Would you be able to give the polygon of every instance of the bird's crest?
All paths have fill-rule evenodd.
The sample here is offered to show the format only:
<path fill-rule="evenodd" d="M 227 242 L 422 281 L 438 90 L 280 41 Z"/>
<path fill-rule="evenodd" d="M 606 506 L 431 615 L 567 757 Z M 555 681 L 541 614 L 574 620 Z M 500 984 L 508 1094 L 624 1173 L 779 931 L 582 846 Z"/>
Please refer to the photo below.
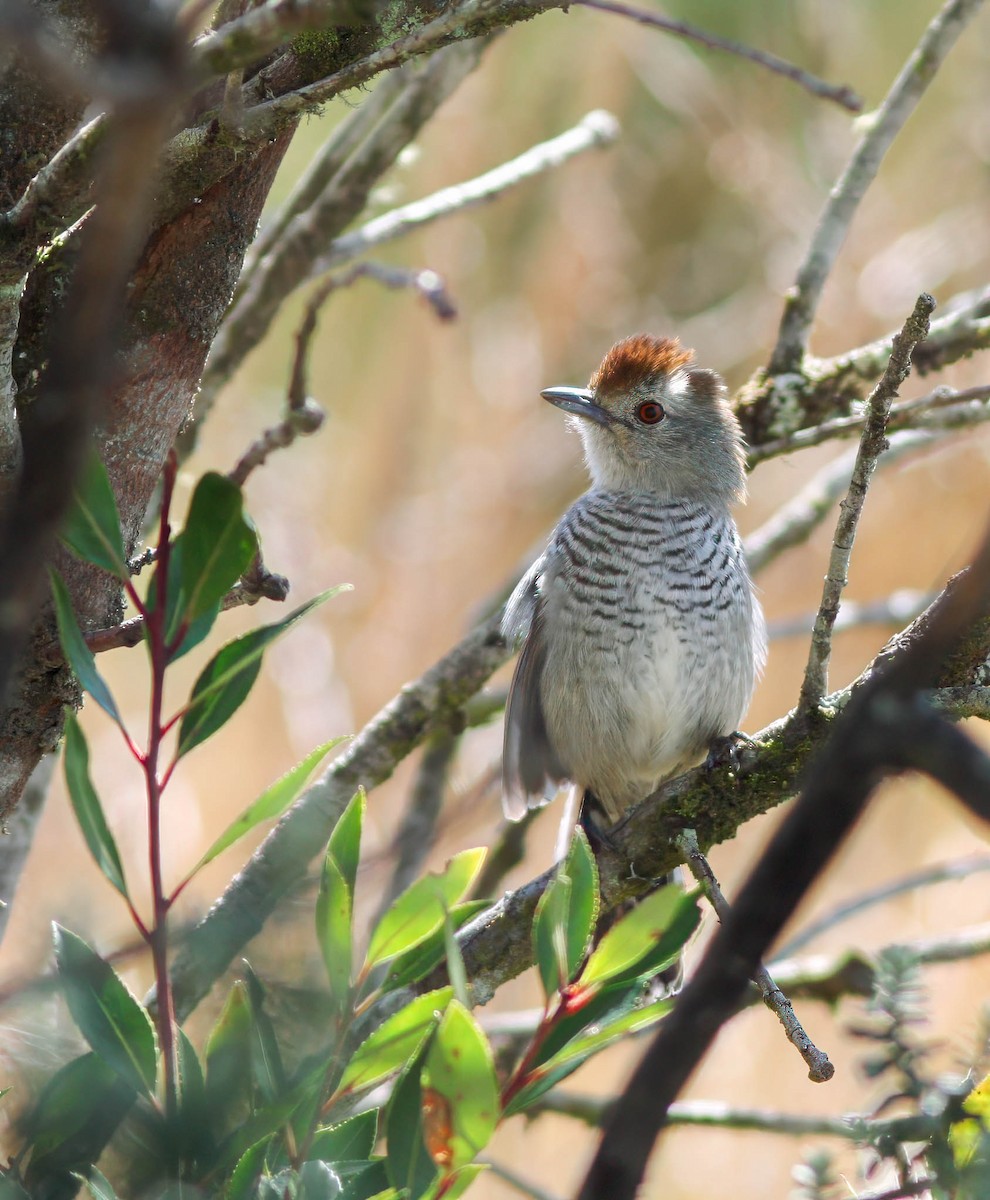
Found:
<path fill-rule="evenodd" d="M 616 343 L 608 352 L 591 379 L 589 387 L 598 394 L 629 391 L 636 386 L 661 376 L 668 376 L 692 361 L 693 351 L 683 348 L 677 339 L 661 338 L 646 334 L 637 334 Z"/>

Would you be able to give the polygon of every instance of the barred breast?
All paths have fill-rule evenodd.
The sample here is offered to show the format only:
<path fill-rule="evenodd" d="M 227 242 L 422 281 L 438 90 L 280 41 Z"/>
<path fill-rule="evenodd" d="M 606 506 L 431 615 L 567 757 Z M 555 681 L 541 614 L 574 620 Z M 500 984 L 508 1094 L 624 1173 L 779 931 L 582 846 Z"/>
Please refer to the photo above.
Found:
<path fill-rule="evenodd" d="M 729 512 L 686 501 L 661 502 L 655 494 L 591 490 L 564 515 L 541 563 L 537 584 L 543 644 L 539 690 L 547 741 L 559 774 L 592 791 L 613 820 L 664 780 L 701 760 L 713 739 L 736 730 L 746 710 L 766 652 L 763 620 L 754 599 L 737 530 Z"/>

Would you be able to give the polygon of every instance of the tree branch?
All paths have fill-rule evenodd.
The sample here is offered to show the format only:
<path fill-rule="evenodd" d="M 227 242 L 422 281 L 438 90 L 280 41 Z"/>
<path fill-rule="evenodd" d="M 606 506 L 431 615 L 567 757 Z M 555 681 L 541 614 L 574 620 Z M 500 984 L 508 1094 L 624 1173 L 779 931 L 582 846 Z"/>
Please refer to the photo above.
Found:
<path fill-rule="evenodd" d="M 935 301 L 925 293 L 917 301 L 900 334 L 895 340 L 887 367 L 869 399 L 867 414 L 848 490 L 836 528 L 821 602 L 813 631 L 808 661 L 799 698 L 799 707 L 805 710 L 816 707 L 827 690 L 827 667 L 831 652 L 831 633 L 838 613 L 841 594 L 848 581 L 848 567 L 859 519 L 876 462 L 886 447 L 885 433 L 887 417 L 892 401 L 909 372 L 911 355 L 915 347 L 925 339 Z"/>
<path fill-rule="evenodd" d="M 575 0 L 580 6 L 618 15 L 698 43 L 709 49 L 721 50 L 743 58 L 790 80 L 813 95 L 833 102 L 855 114 L 862 110 L 862 99 L 847 85 L 832 85 L 799 67 L 769 52 L 713 34 L 699 27 L 626 5 L 615 0 Z"/>
<path fill-rule="evenodd" d="M 812 322 L 826 281 L 863 196 L 876 175 L 884 155 L 925 92 L 941 64 L 965 26 L 981 6 L 982 0 L 948 0 L 929 26 L 871 120 L 842 175 L 834 187 L 822 213 L 794 285 L 787 297 L 776 343 L 768 368 L 770 376 L 800 371 Z"/>

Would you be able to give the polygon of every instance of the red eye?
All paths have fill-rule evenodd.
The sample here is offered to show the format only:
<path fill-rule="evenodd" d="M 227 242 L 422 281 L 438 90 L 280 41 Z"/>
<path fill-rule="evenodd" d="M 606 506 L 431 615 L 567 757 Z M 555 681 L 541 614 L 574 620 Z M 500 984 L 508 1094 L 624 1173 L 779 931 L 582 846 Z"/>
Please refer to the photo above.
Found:
<path fill-rule="evenodd" d="M 642 423 L 650 425 L 658 423 L 664 418 L 665 412 L 663 408 L 660 404 L 653 402 L 645 402 L 638 407 L 637 414 L 638 418 Z"/>

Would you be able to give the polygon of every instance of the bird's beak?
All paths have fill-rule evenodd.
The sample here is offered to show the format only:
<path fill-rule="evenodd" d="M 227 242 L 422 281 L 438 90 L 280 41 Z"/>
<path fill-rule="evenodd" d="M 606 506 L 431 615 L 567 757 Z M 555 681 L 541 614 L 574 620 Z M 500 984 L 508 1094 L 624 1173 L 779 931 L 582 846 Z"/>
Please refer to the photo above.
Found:
<path fill-rule="evenodd" d="M 608 425 L 611 421 L 610 414 L 595 402 L 593 392 L 587 389 L 565 386 L 556 386 L 541 391 L 542 397 L 562 410 L 579 417 L 591 420 L 602 425 Z"/>

